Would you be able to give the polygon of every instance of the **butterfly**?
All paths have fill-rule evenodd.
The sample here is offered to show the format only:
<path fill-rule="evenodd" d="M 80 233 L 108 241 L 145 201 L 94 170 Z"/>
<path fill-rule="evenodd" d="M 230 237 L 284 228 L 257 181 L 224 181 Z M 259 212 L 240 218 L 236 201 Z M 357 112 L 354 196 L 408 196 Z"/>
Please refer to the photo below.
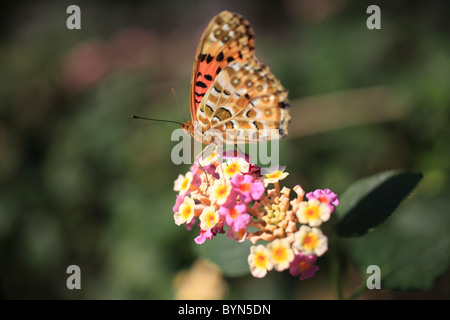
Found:
<path fill-rule="evenodd" d="M 202 35 L 196 54 L 191 77 L 190 104 L 191 121 L 186 121 L 181 127 L 185 132 L 204 144 L 223 142 L 244 143 L 264 141 L 284 138 L 288 132 L 287 128 L 290 121 L 289 106 L 287 99 L 288 92 L 270 71 L 269 67 L 259 62 L 254 53 L 254 34 L 248 21 L 240 15 L 227 11 L 223 11 L 212 19 Z M 220 134 L 213 137 L 205 135 L 211 129 Z"/>

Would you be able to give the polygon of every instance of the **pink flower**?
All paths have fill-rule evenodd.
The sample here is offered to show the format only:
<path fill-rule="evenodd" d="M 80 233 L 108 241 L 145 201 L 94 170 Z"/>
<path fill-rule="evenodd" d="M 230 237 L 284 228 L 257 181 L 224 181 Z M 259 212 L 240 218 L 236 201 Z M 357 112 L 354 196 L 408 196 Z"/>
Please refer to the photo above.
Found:
<path fill-rule="evenodd" d="M 225 224 L 236 232 L 242 229 L 246 229 L 250 222 L 251 218 L 247 211 L 246 205 L 243 203 L 237 203 L 233 208 L 228 208 L 223 206 L 219 208 L 219 213 L 225 220 Z"/>
<path fill-rule="evenodd" d="M 201 174 L 201 168 L 200 168 L 198 163 L 196 161 L 195 163 L 191 165 L 190 169 L 190 173 L 191 171 L 194 175 L 197 174 Z"/>
<path fill-rule="evenodd" d="M 232 229 L 234 228 L 228 228 L 227 237 L 238 242 L 242 242 L 246 240 L 247 233 L 247 229 L 245 228 L 236 231 Z"/>
<path fill-rule="evenodd" d="M 212 164 L 210 164 L 206 166 L 203 166 L 203 169 L 209 174 L 213 176 L 213 178 L 218 179 L 220 178 L 220 176 L 216 171 L 216 165 Z"/>
<path fill-rule="evenodd" d="M 219 223 L 213 228 L 212 229 L 213 234 L 215 235 L 220 234 L 224 234 L 225 232 L 224 227 L 223 229 L 224 225 L 224 221 L 222 220 L 223 221 L 219 221 Z"/>
<path fill-rule="evenodd" d="M 312 192 L 307 193 L 305 197 L 309 200 L 312 199 L 316 199 L 323 203 L 326 203 L 330 205 L 331 214 L 334 210 L 335 206 L 339 206 L 339 201 L 337 195 L 329 189 L 325 189 L 318 189 Z"/>
<path fill-rule="evenodd" d="M 255 178 L 259 179 L 261 176 L 261 168 L 256 165 L 252 164 L 250 164 L 249 170 L 249 174 L 251 174 L 256 177 Z"/>
<path fill-rule="evenodd" d="M 235 174 L 231 180 L 231 183 L 239 195 L 240 196 L 240 200 L 244 202 L 244 203 L 248 203 L 254 200 L 260 200 L 265 190 L 263 182 L 259 180 L 255 180 L 254 176 L 248 175 Z"/>
<path fill-rule="evenodd" d="M 300 275 L 300 280 L 304 280 L 313 277 L 316 272 L 320 268 L 316 265 L 313 264 L 317 261 L 317 256 L 313 255 L 303 255 L 302 253 L 298 253 L 294 258 L 290 265 L 289 270 L 291 275 L 296 276 Z"/>
<path fill-rule="evenodd" d="M 231 208 L 235 206 L 237 198 L 237 193 L 234 189 L 229 183 L 225 183 L 221 180 L 216 180 L 210 188 L 210 192 L 209 197 L 212 202 L 220 206 L 224 206 L 228 208 Z"/>
<path fill-rule="evenodd" d="M 186 195 L 176 195 L 176 201 L 174 206 L 173 207 L 173 212 L 176 213 L 180 210 L 179 209 L 180 205 L 183 203 L 185 196 Z"/>
<path fill-rule="evenodd" d="M 216 173 L 216 166 L 213 164 L 212 163 L 208 165 L 204 166 L 201 167 L 198 162 L 196 162 L 190 167 L 190 171 L 201 180 L 200 175 L 204 173 L 204 171 L 209 174 L 214 176 L 213 177 L 216 179 L 218 179 L 220 177 L 218 173 Z M 203 159 L 199 159 L 200 162 Z"/>
<path fill-rule="evenodd" d="M 239 150 L 228 150 L 230 151 L 223 152 L 223 159 L 228 160 L 226 159 L 239 158 L 245 159 L 244 160 L 250 164 L 248 173 L 253 175 L 257 178 L 261 177 L 261 169 L 257 165 L 250 163 L 250 156 L 244 153 Z"/>
<path fill-rule="evenodd" d="M 192 222 L 186 223 L 184 224 L 186 228 L 188 231 L 192 230 L 193 226 L 198 222 L 196 218 L 194 218 L 190 221 Z"/>
<path fill-rule="evenodd" d="M 281 271 L 289 269 L 290 274 L 304 280 L 313 277 L 320 268 L 315 263 L 328 249 L 328 238 L 319 227 L 330 218 L 339 202 L 337 195 L 329 189 L 320 189 L 307 193 L 298 185 L 293 188 L 293 195 L 290 188 L 280 187 L 280 181 L 288 175 L 283 166 L 266 170 L 250 163 L 249 156 L 239 151 L 220 152 L 216 149 L 210 156 L 193 164 L 185 175 L 180 174 L 174 183 L 174 190 L 178 192 L 173 208 L 175 224 L 179 225 L 184 224 L 189 231 L 195 225 L 201 229 L 194 240 L 197 244 L 203 244 L 207 239 L 211 240 L 218 234 L 227 232 L 227 237 L 237 242 L 249 241 L 253 243 L 263 240 L 268 243 L 251 246 L 248 261 L 251 273 L 255 277 L 262 278 L 271 270 Z M 267 187 L 273 183 L 273 189 Z"/>
<path fill-rule="evenodd" d="M 199 237 L 198 235 L 194 240 L 197 244 L 203 244 L 206 240 L 207 239 L 211 240 L 212 239 L 214 235 L 212 231 L 212 229 L 205 230 L 205 231 L 200 229 Z"/>
<path fill-rule="evenodd" d="M 187 172 L 185 176 L 184 176 L 180 174 L 174 183 L 174 190 L 179 192 L 179 195 L 190 195 L 190 192 L 195 189 L 199 187 L 201 183 L 201 179 L 197 174 L 193 174 L 190 170 L 189 172 Z"/>
<path fill-rule="evenodd" d="M 227 150 L 225 153 L 224 151 L 222 155 L 223 159 L 224 159 L 241 158 L 249 162 L 249 155 L 248 155 L 244 153 L 239 150 Z"/>
<path fill-rule="evenodd" d="M 223 223 L 221 220 L 215 227 L 205 230 L 200 229 L 199 236 L 197 236 L 194 240 L 197 244 L 201 244 L 205 242 L 207 238 L 209 240 L 210 240 L 219 233 L 221 234 L 225 233 L 225 231 L 223 227 Z"/>
<path fill-rule="evenodd" d="M 191 185 L 198 187 L 200 186 L 202 181 L 201 180 L 200 176 L 198 174 L 194 174 L 193 177 L 193 181 L 192 179 Z"/>

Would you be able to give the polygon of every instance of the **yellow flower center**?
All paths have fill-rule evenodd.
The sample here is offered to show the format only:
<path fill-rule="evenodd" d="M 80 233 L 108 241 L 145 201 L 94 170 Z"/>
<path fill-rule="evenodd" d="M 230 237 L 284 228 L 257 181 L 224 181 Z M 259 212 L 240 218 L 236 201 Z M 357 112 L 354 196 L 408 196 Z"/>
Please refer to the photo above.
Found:
<path fill-rule="evenodd" d="M 259 268 L 266 268 L 267 262 L 267 256 L 265 254 L 261 253 L 256 253 L 255 256 L 255 265 Z"/>
<path fill-rule="evenodd" d="M 278 247 L 273 250 L 272 255 L 273 259 L 277 261 L 285 261 L 287 256 L 287 253 L 285 249 L 286 248 Z"/>
<path fill-rule="evenodd" d="M 282 173 L 281 171 L 277 171 L 273 172 L 269 174 L 267 174 L 267 178 L 272 179 L 276 179 L 280 177 Z"/>
<path fill-rule="evenodd" d="M 190 205 L 186 205 L 182 210 L 182 215 L 184 219 L 187 219 L 192 213 L 192 207 Z"/>
<path fill-rule="evenodd" d="M 207 222 L 209 226 L 211 226 L 215 225 L 215 215 L 212 211 L 207 217 Z"/>
<path fill-rule="evenodd" d="M 230 176 L 231 176 L 240 171 L 239 169 L 240 169 L 238 164 L 234 163 L 233 163 L 229 165 L 228 165 L 225 170 L 225 173 Z"/>
<path fill-rule="evenodd" d="M 181 190 L 186 190 L 188 188 L 190 180 L 189 178 L 185 178 L 182 183 L 181 186 Z"/>
<path fill-rule="evenodd" d="M 312 250 L 317 247 L 318 242 L 318 238 L 316 234 L 312 233 L 308 233 L 305 237 L 303 241 L 303 244 L 306 250 Z"/>
<path fill-rule="evenodd" d="M 316 219 L 319 218 L 319 207 L 316 205 L 309 205 L 305 210 L 305 214 L 308 218 L 312 219 Z"/>
<path fill-rule="evenodd" d="M 228 196 L 229 191 L 229 187 L 225 185 L 221 185 L 223 186 L 219 186 L 216 190 L 216 194 L 217 198 L 224 198 Z"/>

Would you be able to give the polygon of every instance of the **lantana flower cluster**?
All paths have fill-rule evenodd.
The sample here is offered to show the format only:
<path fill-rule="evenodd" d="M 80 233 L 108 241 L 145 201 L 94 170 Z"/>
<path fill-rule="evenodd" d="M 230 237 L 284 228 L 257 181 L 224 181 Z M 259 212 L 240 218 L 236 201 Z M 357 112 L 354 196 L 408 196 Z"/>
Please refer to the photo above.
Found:
<path fill-rule="evenodd" d="M 219 234 L 226 234 L 229 238 L 241 242 L 247 240 L 253 243 L 248 260 L 250 271 L 254 277 L 262 278 L 271 270 L 283 271 L 288 269 L 293 276 L 300 276 L 300 281 L 312 277 L 320 267 L 315 265 L 317 258 L 323 255 L 328 249 L 328 239 L 319 227 L 329 219 L 339 201 L 336 194 L 328 189 L 320 189 L 307 193 L 298 185 L 292 188 L 280 187 L 280 183 L 288 174 L 282 167 L 264 174 L 260 167 L 250 163 L 247 155 L 237 151 L 223 153 L 222 158 L 215 153 L 193 165 L 185 175 L 179 175 L 174 184 L 174 189 L 178 194 L 173 208 L 175 224 L 180 225 L 184 224 L 189 231 L 197 224 L 200 228 L 199 235 L 194 239 L 198 245 Z"/>

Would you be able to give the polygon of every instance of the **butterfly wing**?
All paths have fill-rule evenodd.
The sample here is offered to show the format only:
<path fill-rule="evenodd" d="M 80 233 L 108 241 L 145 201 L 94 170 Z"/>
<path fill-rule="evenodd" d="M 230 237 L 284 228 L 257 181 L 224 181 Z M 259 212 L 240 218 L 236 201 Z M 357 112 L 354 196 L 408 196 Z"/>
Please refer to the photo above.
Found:
<path fill-rule="evenodd" d="M 197 111 L 201 103 L 212 83 L 226 66 L 233 61 L 244 61 L 252 59 L 253 55 L 253 40 L 254 36 L 248 21 L 238 14 L 232 13 L 228 11 L 223 11 L 214 17 L 205 30 L 203 34 L 197 50 L 191 77 L 191 87 L 190 108 L 192 121 L 199 120 L 204 126 L 208 126 L 208 118 L 198 118 Z"/>
<path fill-rule="evenodd" d="M 212 129 L 217 129 L 223 133 L 222 139 L 233 139 L 238 143 L 256 142 L 273 139 L 280 139 L 287 135 L 287 127 L 290 121 L 287 99 L 288 91 L 283 87 L 278 79 L 272 74 L 267 66 L 260 64 L 255 58 L 247 61 L 233 61 L 220 73 L 206 93 L 204 98 L 198 110 L 198 117 L 208 119 Z"/>

